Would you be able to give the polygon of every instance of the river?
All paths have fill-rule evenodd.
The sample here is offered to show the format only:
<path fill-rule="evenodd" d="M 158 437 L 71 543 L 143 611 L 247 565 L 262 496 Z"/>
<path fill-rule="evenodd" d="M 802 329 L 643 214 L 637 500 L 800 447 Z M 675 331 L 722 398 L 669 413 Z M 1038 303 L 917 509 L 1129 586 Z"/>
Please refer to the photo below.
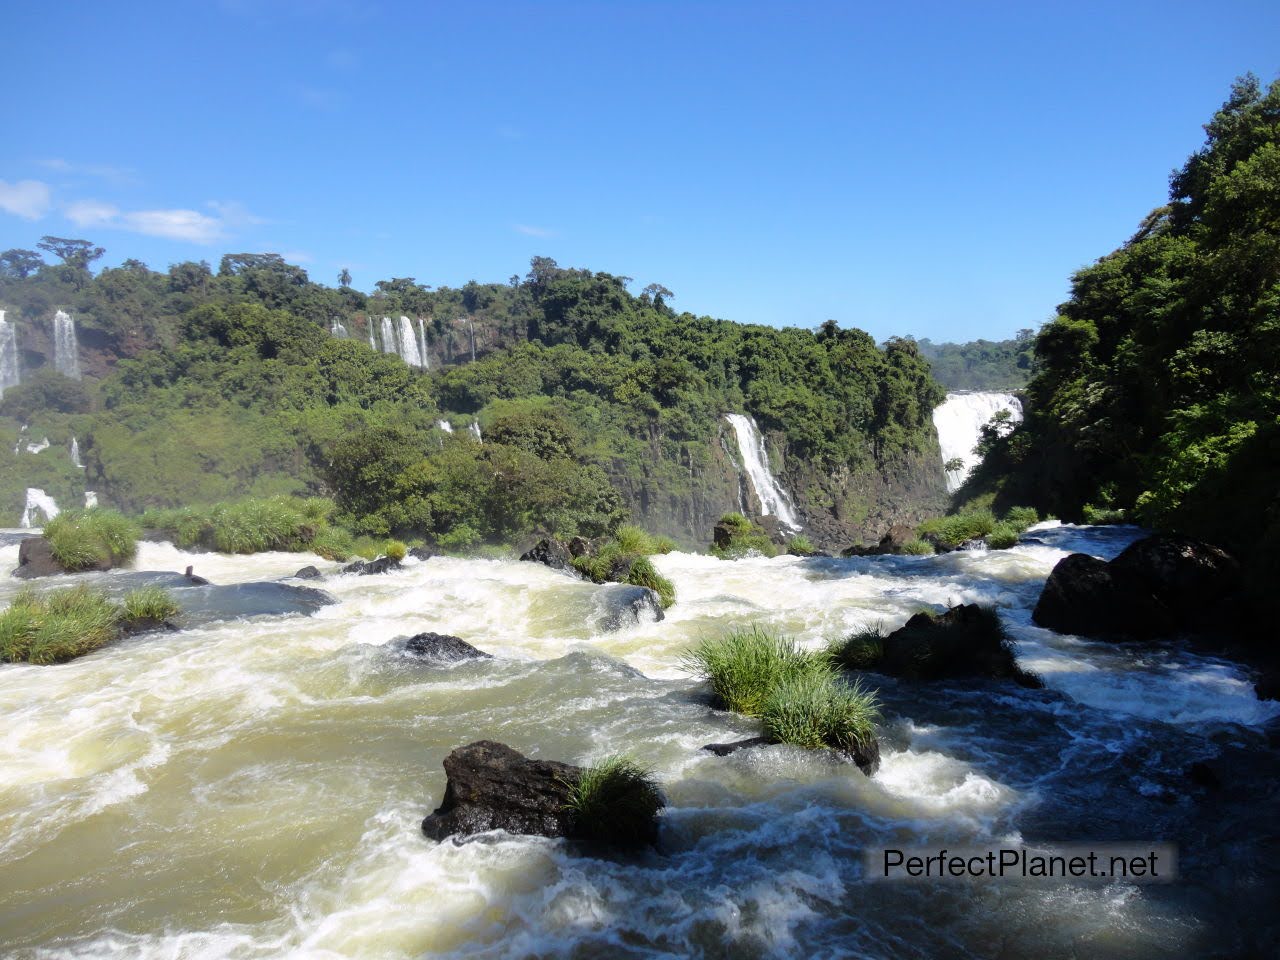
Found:
<path fill-rule="evenodd" d="M 1230 824 L 1189 785 L 1184 768 L 1228 744 L 1262 752 L 1280 704 L 1258 701 L 1242 668 L 1175 646 L 1114 646 L 1055 635 L 1032 625 L 1029 612 L 1053 563 L 1076 549 L 1109 559 L 1141 533 L 1136 529 L 1040 525 L 1011 551 L 967 551 L 943 556 L 723 561 L 679 552 L 655 560 L 680 595 L 665 620 L 597 633 L 600 589 L 530 563 L 433 557 L 382 577 L 332 577 L 322 585 L 341 602 L 309 617 L 272 618 L 131 638 L 64 666 L 0 665 L 0 944 L 15 957 L 521 957 L 1172 956 L 1250 944 L 1262 919 L 1222 881 L 1222 871 L 1262 855 L 1252 837 L 1275 812 L 1232 812 Z M 918 609 L 975 601 L 999 605 L 1025 665 L 1044 676 L 1044 691 L 984 682 L 910 686 L 872 675 L 885 704 L 882 769 L 872 778 L 823 756 L 781 746 L 716 758 L 699 747 L 755 733 L 752 723 L 710 710 L 703 690 L 679 670 L 678 655 L 698 638 L 751 622 L 772 625 L 815 645 L 877 621 L 892 629 Z M 530 754 L 578 763 L 624 751 L 653 767 L 669 796 L 660 852 L 616 860 L 575 855 L 560 842 L 497 834 L 464 843 L 426 841 L 418 827 L 445 787 L 441 761 L 452 748 L 488 737 Z M 1019 840 L 1160 840 L 1182 845 L 1183 881 L 1175 884 L 870 883 L 864 875 L 863 850 L 885 845 Z M 165 544 L 142 544 L 137 569 L 195 571 L 222 584 L 284 576 L 316 558 L 287 553 L 239 557 L 185 554 Z M 429 630 L 458 635 L 499 659 L 438 668 L 389 653 L 388 640 Z M 16 546 L 0 549 L 0 563 L 16 566 Z"/>

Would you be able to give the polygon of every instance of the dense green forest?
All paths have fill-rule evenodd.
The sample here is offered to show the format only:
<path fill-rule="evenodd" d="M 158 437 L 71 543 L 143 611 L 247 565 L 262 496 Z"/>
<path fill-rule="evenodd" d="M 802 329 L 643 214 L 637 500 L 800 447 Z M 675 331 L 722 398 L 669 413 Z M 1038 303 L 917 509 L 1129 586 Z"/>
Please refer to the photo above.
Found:
<path fill-rule="evenodd" d="M 102 250 L 84 241 L 45 238 L 39 245 L 56 263 L 24 249 L 0 253 L 0 306 L 17 329 L 24 379 L 0 399 L 0 515 L 15 523 L 27 486 L 42 487 L 64 504 L 78 502 L 85 488 L 126 511 L 205 504 L 247 495 L 335 495 L 344 524 L 363 534 L 422 534 L 450 546 L 515 541 L 536 531 L 596 535 L 636 512 L 687 543 L 706 540 L 695 520 L 737 507 L 737 483 L 713 485 L 731 451 L 721 419 L 727 411 L 754 415 L 779 467 L 845 477 L 890 469 L 903 459 L 937 457 L 930 416 L 943 393 L 911 340 L 894 340 L 879 348 L 868 334 L 827 323 L 816 331 L 743 325 L 673 311 L 670 292 L 656 284 L 631 294 L 628 278 L 562 267 L 538 257 L 522 279 L 433 290 L 408 277 L 381 281 L 372 294 L 312 282 L 303 269 L 271 254 L 228 254 L 215 272 L 207 263 L 179 263 L 160 273 L 134 261 L 93 274 Z M 370 327 L 401 314 L 421 321 L 430 371 L 369 347 Z M 72 379 L 52 371 L 51 316 L 60 308 L 77 320 L 85 379 Z M 815 495 L 813 505 L 865 515 L 875 504 L 823 502 Z M 84 467 L 73 466 L 68 451 L 74 436 Z M 29 454 L 26 443 L 46 438 L 51 448 Z M 687 503 L 700 504 L 701 514 L 681 514 Z"/>
<path fill-rule="evenodd" d="M 919 352 L 928 360 L 934 377 L 949 391 L 1015 391 L 1024 387 L 1031 375 L 1034 359 L 1035 330 L 1023 329 L 1013 339 L 1000 341 L 979 340 L 963 343 L 935 343 L 925 337 L 917 341 Z"/>
<path fill-rule="evenodd" d="M 1157 528 L 1179 530 L 1230 546 L 1275 568 L 1280 546 L 1280 243 L 1280 81 L 1265 89 L 1251 75 L 1238 81 L 1224 105 L 1206 126 L 1207 143 L 1172 175 L 1168 202 L 1151 212 L 1128 243 L 1074 275 L 1071 297 L 1035 339 L 1036 373 L 1026 389 L 1030 402 L 1025 425 L 993 443 L 991 455 L 961 497 L 995 495 L 1006 503 L 1025 501 L 1070 520 L 1103 511 L 1127 516 Z"/>

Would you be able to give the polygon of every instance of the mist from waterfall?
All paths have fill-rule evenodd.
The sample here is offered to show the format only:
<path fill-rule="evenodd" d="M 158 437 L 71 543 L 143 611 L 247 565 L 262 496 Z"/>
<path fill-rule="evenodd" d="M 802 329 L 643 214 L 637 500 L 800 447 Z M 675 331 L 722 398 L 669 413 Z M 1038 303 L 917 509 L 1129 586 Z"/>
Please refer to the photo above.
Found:
<path fill-rule="evenodd" d="M 0 310 L 0 397 L 10 387 L 17 386 L 20 382 L 20 372 L 16 326 L 5 320 L 5 311 Z"/>
<path fill-rule="evenodd" d="M 960 470 L 946 471 L 947 492 L 951 493 L 960 488 L 982 459 L 973 451 L 979 442 L 981 429 L 999 410 L 1008 410 L 1014 423 L 1022 422 L 1023 410 L 1018 398 L 1008 393 L 977 392 L 948 394 L 944 402 L 934 410 L 933 419 L 938 436 L 943 464 L 957 458 L 964 462 Z"/>
<path fill-rule="evenodd" d="M 781 524 L 794 532 L 801 529 L 790 497 L 772 474 L 767 451 L 763 439 L 753 418 L 738 414 L 727 414 L 726 418 L 734 429 L 743 467 L 760 502 L 762 516 L 776 516 Z"/>
<path fill-rule="evenodd" d="M 81 375 L 78 351 L 78 340 L 74 321 L 64 310 L 57 310 L 53 320 L 54 366 L 56 371 L 70 378 L 79 380 Z"/>

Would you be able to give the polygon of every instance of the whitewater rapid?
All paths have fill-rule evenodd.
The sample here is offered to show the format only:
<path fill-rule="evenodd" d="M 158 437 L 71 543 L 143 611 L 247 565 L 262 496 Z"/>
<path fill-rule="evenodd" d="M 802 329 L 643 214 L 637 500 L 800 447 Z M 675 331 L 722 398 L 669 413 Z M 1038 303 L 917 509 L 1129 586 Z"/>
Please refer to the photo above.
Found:
<path fill-rule="evenodd" d="M 278 617 L 133 638 L 61 667 L 0 666 L 0 931 L 10 954 L 21 957 L 376 957 L 990 955 L 1013 934 L 1030 952 L 1152 957 L 1189 952 L 1206 926 L 1194 909 L 1142 886 L 867 884 L 861 851 L 877 844 L 1105 835 L 1142 825 L 1165 837 L 1184 808 L 1165 799 L 1184 763 L 1207 753 L 1206 738 L 1261 728 L 1280 708 L 1255 698 L 1242 668 L 1174 646 L 1119 647 L 1055 635 L 1032 625 L 1028 613 L 1052 564 L 1075 549 L 1110 558 L 1140 533 L 1134 529 L 1042 526 L 1013 551 L 966 551 L 943 556 L 725 561 L 677 552 L 654 560 L 679 593 L 667 616 L 608 633 L 595 626 L 604 589 L 527 562 L 433 557 L 383 577 L 334 576 L 320 584 L 340 601 L 312 616 Z M 788 631 L 812 647 L 867 625 L 898 626 L 917 610 L 965 601 L 998 605 L 1024 663 L 1044 675 L 1046 691 L 980 683 L 913 686 L 873 676 L 885 703 L 882 768 L 873 779 L 827 757 L 781 746 L 716 758 L 698 748 L 758 732 L 751 722 L 710 709 L 705 692 L 679 669 L 678 655 L 697 639 L 753 622 Z M 661 852 L 623 861 L 582 856 L 548 839 L 487 835 L 463 844 L 427 842 L 417 824 L 441 800 L 444 755 L 479 738 L 498 739 L 532 755 L 581 763 L 619 751 L 635 755 L 661 778 L 669 798 Z M 195 571 L 219 584 L 283 577 L 310 562 L 331 573 L 337 565 L 306 555 L 219 556 L 142 543 L 137 568 Z M 436 668 L 396 657 L 387 643 L 428 629 L 460 636 L 499 659 Z M 0 564 L 16 565 L 16 544 L 0 548 Z M 0 582 L 4 603 L 21 584 Z"/>

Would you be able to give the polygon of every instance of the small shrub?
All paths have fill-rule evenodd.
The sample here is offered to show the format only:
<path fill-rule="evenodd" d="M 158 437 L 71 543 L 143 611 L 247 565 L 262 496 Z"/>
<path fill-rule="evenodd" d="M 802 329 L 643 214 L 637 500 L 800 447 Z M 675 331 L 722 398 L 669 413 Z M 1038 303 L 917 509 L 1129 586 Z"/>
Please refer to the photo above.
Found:
<path fill-rule="evenodd" d="M 1010 524 L 1002 522 L 996 525 L 986 537 L 986 543 L 989 549 L 1001 550 L 1010 548 L 1016 545 L 1019 539 L 1020 531 Z"/>
<path fill-rule="evenodd" d="M 383 555 L 394 562 L 398 563 L 403 560 L 407 554 L 407 547 L 403 542 L 396 540 L 388 540 L 383 547 Z"/>
<path fill-rule="evenodd" d="M 725 559 L 735 559 L 755 553 L 771 558 L 777 555 L 778 549 L 763 528 L 739 513 L 733 512 L 722 516 L 718 525 L 726 529 L 729 534 L 727 545 L 713 544 L 710 550 L 712 554 Z"/>
<path fill-rule="evenodd" d="M 1013 527 L 1019 533 L 1024 532 L 1032 526 L 1039 522 L 1041 518 L 1036 510 L 1030 507 L 1012 507 L 1005 515 L 1003 523 Z"/>
<path fill-rule="evenodd" d="M 681 657 L 681 664 L 689 672 L 709 681 L 716 699 L 728 709 L 748 716 L 759 717 L 771 690 L 785 678 L 810 671 L 830 670 L 830 664 L 825 656 L 810 654 L 800 649 L 792 638 L 779 635 L 756 626 L 734 631 L 722 637 L 703 641 Z"/>
<path fill-rule="evenodd" d="M 651 772 L 628 757 L 614 755 L 588 766 L 576 780 L 567 783 L 569 794 L 567 807 L 572 813 L 575 832 L 584 840 L 622 846 L 640 846 L 655 839 L 656 816 L 666 804 L 660 788 Z"/>
<path fill-rule="evenodd" d="M 983 538 L 994 528 L 997 522 L 990 510 L 983 509 L 931 519 L 926 521 L 919 526 L 918 531 L 921 537 L 950 548 L 955 548 L 968 541 Z"/>
<path fill-rule="evenodd" d="M 651 561 L 646 557 L 641 556 L 636 558 L 632 561 L 627 583 L 637 586 L 648 588 L 656 592 L 664 609 L 671 607 L 675 602 L 676 597 L 675 588 L 671 581 L 657 572 Z"/>
<path fill-rule="evenodd" d="M 31 590 L 23 590 L 0 615 L 0 655 L 5 661 L 38 664 L 62 663 L 93 651 L 118 635 L 123 610 L 100 592 L 81 586 L 38 595 Z"/>
<path fill-rule="evenodd" d="M 328 560 L 340 562 L 344 562 L 350 559 L 354 551 L 355 541 L 351 533 L 343 528 L 330 526 L 320 530 L 311 541 L 309 547 L 312 552 Z"/>
<path fill-rule="evenodd" d="M 832 644 L 829 649 L 829 654 L 837 665 L 850 670 L 871 670 L 880 660 L 883 654 L 883 643 L 886 635 L 882 623 L 876 623 Z"/>
<path fill-rule="evenodd" d="M 103 565 L 115 566 L 133 560 L 137 552 L 138 529 L 134 523 L 116 511 L 98 508 L 92 508 L 81 511 L 67 511 L 50 520 L 43 530 L 54 559 L 69 571 L 87 570 Z"/>
<path fill-rule="evenodd" d="M 303 514 L 284 498 L 263 500 L 247 500 L 219 506 L 212 512 L 214 547 L 221 552 L 243 554 L 277 550 L 297 550 L 314 536 L 314 528 L 309 529 Z"/>
<path fill-rule="evenodd" d="M 904 542 L 901 548 L 901 552 L 906 555 L 933 555 L 936 551 L 934 545 L 928 541 L 918 538 Z"/>
<path fill-rule="evenodd" d="M 123 619 L 127 622 L 151 620 L 156 621 L 167 621 L 177 616 L 181 609 L 170 592 L 161 587 L 153 585 L 136 589 L 126 594 L 123 600 Z"/>
<path fill-rule="evenodd" d="M 1085 523 L 1093 525 L 1103 525 L 1120 524 L 1126 522 L 1127 512 L 1122 508 L 1096 507 L 1091 504 L 1086 504 L 1083 508 L 1082 512 Z"/>
<path fill-rule="evenodd" d="M 847 685 L 830 670 L 805 672 L 785 677 L 772 689 L 765 703 L 762 719 L 768 735 L 777 740 L 810 749 L 824 746 L 849 750 L 874 738 L 874 722 L 880 717 L 875 694 L 863 691 L 859 683 Z"/>
<path fill-rule="evenodd" d="M 787 546 L 787 552 L 792 555 L 801 556 L 809 556 L 815 553 L 816 549 L 808 537 L 801 535 L 796 535 L 789 540 Z"/>

